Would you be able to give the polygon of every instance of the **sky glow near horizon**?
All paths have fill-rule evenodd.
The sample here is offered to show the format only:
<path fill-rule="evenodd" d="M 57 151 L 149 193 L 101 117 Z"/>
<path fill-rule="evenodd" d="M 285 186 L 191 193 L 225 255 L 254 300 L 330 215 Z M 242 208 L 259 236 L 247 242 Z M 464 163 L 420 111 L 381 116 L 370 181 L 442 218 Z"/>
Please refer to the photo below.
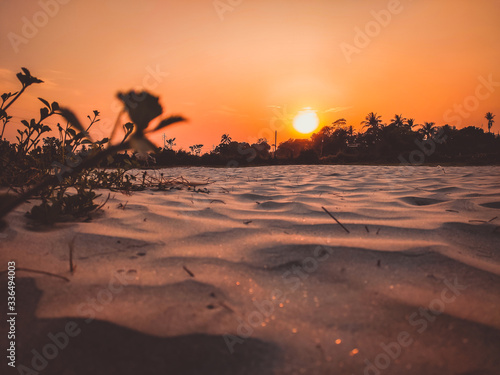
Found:
<path fill-rule="evenodd" d="M 416 119 L 417 124 L 427 121 L 461 127 L 471 125 L 486 127 L 485 112 L 500 113 L 500 0 L 469 1 L 465 0 L 338 1 L 324 0 L 307 1 L 289 0 L 192 0 L 184 2 L 165 1 L 55 0 L 15 2 L 0 0 L 0 47 L 3 52 L 0 73 L 2 92 L 19 90 L 15 74 L 24 66 L 46 83 L 30 87 L 27 95 L 13 105 L 9 114 L 14 115 L 7 132 L 8 139 L 14 139 L 15 127 L 21 119 L 36 117 L 41 103 L 35 98 L 42 97 L 73 109 L 82 120 L 95 109 L 102 113 L 101 128 L 96 135 L 106 137 L 119 111 L 116 95 L 118 91 L 143 88 L 159 96 L 167 114 L 181 114 L 189 119 L 188 123 L 166 129 L 166 138 L 177 138 L 177 148 L 202 143 L 206 152 L 219 142 L 222 133 L 229 133 L 234 140 L 252 142 L 262 137 L 274 142 L 274 130 L 278 129 L 278 142 L 305 137 L 294 129 L 292 121 L 300 110 L 309 107 L 317 111 L 321 127 L 343 117 L 359 131 L 360 123 L 369 112 L 377 112 L 386 124 L 397 114 Z M 158 134 L 152 139 L 162 145 L 162 134 Z M 500 116 L 492 131 L 500 131 Z"/>

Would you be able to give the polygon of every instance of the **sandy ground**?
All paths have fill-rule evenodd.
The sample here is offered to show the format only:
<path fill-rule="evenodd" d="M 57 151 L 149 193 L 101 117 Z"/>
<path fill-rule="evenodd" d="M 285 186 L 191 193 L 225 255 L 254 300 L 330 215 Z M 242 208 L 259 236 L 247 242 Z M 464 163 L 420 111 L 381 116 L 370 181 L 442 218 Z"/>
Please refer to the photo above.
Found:
<path fill-rule="evenodd" d="M 101 213 L 90 222 L 61 224 L 49 231 L 30 231 L 23 215 L 31 205 L 22 206 L 8 217 L 9 228 L 0 233 L 0 270 L 6 270 L 8 261 L 15 261 L 17 267 L 48 271 L 70 280 L 17 270 L 16 370 L 6 366 L 7 338 L 5 319 L 7 275 L 1 275 L 2 303 L 2 330 L 0 338 L 2 374 L 289 374 L 432 374 L 491 375 L 500 373 L 500 167 L 415 167 L 409 175 L 401 175 L 396 167 L 340 166 L 287 166 L 235 169 L 183 168 L 164 170 L 165 176 L 181 176 L 194 181 L 212 180 L 203 192 L 176 190 L 165 192 L 143 191 L 129 196 L 114 192 Z M 75 274 L 69 272 L 69 245 L 74 249 Z M 343 226 L 339 224 L 322 209 L 324 206 Z"/>

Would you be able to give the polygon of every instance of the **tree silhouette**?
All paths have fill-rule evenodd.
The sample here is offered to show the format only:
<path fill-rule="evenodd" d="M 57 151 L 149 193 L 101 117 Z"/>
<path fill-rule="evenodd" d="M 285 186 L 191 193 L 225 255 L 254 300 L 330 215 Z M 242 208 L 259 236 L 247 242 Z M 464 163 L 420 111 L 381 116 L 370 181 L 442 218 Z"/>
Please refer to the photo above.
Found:
<path fill-rule="evenodd" d="M 229 135 L 230 134 L 223 134 L 221 137 L 221 141 L 219 142 L 223 145 L 226 145 L 231 143 L 232 139 Z"/>
<path fill-rule="evenodd" d="M 492 125 L 493 127 L 494 120 L 495 114 L 494 116 L 491 112 L 487 112 L 489 113 L 486 113 L 485 117 L 488 121 L 488 131 L 490 134 L 491 130 Z"/>
<path fill-rule="evenodd" d="M 377 113 L 371 112 L 366 116 L 365 120 L 360 123 L 364 125 L 363 128 L 368 128 L 368 130 L 376 131 L 380 130 L 382 122 L 381 118 L 382 117 L 377 115 Z"/>
<path fill-rule="evenodd" d="M 394 118 L 393 120 L 392 118 L 390 125 L 392 125 L 399 128 L 403 128 L 405 126 L 405 122 L 408 120 L 401 115 L 397 115 L 397 113 Z"/>
<path fill-rule="evenodd" d="M 196 145 L 189 146 L 189 148 L 191 151 L 191 153 L 197 156 L 199 156 L 201 152 L 201 150 L 203 146 L 203 144 L 194 144 Z"/>
<path fill-rule="evenodd" d="M 331 124 L 336 128 L 340 128 L 346 126 L 347 122 L 346 119 L 342 118 L 340 119 L 338 119 L 334 122 Z"/>
<path fill-rule="evenodd" d="M 426 140 L 427 139 L 432 138 L 433 134 L 434 136 L 435 128 L 435 123 L 433 122 L 425 122 L 422 126 L 421 124 L 420 132 Z"/>
<path fill-rule="evenodd" d="M 406 120 L 406 127 L 410 130 L 414 129 L 412 128 L 419 125 L 415 123 L 415 119 L 411 118 L 410 118 Z"/>
<path fill-rule="evenodd" d="M 376 115 L 378 113 L 370 112 L 361 123 L 363 126 L 363 128 L 367 128 L 366 133 L 374 138 L 373 142 L 374 141 L 378 140 L 380 138 L 380 134 L 383 126 L 382 123 L 381 116 Z"/>
<path fill-rule="evenodd" d="M 171 138 L 166 140 L 165 139 L 165 144 L 167 149 L 172 150 L 173 148 L 176 144 L 175 142 L 176 138 Z"/>

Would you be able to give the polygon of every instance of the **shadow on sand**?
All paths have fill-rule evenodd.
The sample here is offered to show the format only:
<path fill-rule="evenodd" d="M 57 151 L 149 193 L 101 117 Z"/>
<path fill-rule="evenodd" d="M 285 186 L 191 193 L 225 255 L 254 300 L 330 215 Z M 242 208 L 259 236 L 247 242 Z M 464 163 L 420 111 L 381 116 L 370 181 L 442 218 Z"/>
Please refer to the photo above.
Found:
<path fill-rule="evenodd" d="M 281 355 L 279 348 L 273 344 L 250 338 L 242 344 L 235 345 L 235 352 L 231 355 L 222 336 L 201 334 L 195 334 L 164 338 L 148 335 L 107 322 L 97 320 L 87 323 L 82 319 L 37 319 L 35 315 L 36 307 L 42 293 L 36 288 L 34 278 L 16 278 L 17 309 L 18 314 L 16 327 L 17 361 L 18 370 L 11 373 L 63 375 L 92 375 L 183 374 L 271 374 Z M 40 356 L 32 363 L 35 351 L 46 354 L 53 355 L 54 346 L 47 349 L 47 344 L 54 344 L 48 335 L 64 332 L 66 325 L 73 321 L 78 327 L 73 327 L 75 332 L 81 331 L 78 335 L 69 339 L 66 347 L 57 350 L 58 354 L 52 359 L 45 361 Z M 2 295 L 6 295 L 6 276 L 2 275 Z M 37 366 L 32 373 L 26 369 L 20 371 L 20 365 L 33 370 L 33 364 Z M 2 340 L 1 346 L 3 352 L 6 340 Z"/>

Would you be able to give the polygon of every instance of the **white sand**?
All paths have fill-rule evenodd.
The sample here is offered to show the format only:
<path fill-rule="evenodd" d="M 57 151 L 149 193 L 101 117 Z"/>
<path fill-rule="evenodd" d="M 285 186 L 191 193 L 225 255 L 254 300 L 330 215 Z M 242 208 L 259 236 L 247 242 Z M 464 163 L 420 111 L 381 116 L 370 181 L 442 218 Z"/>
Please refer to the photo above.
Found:
<path fill-rule="evenodd" d="M 41 373 L 54 374 L 355 374 L 500 374 L 500 167 L 415 167 L 410 176 L 399 176 L 397 167 L 345 166 L 287 166 L 233 169 L 181 168 L 163 170 L 166 176 L 183 176 L 189 180 L 211 180 L 207 194 L 189 191 L 139 192 L 129 196 L 113 192 L 102 213 L 88 223 L 61 224 L 49 232 L 28 231 L 24 214 L 31 205 L 22 206 L 8 217 L 9 228 L 0 234 L 0 269 L 5 269 L 8 260 L 16 260 L 17 266 L 47 271 L 68 277 L 70 282 L 40 274 L 18 271 L 18 301 L 27 307 L 20 325 L 29 326 L 18 340 L 18 362 L 30 366 L 32 348 L 39 350 L 49 341 L 46 333 L 59 331 L 69 321 L 77 322 L 82 331 Z M 68 265 L 69 243 L 74 239 L 75 274 L 71 276 Z M 321 209 L 324 205 L 351 233 L 347 232 Z M 231 343 L 235 354 L 230 354 L 226 341 Z M 380 343 L 390 344 L 386 354 Z M 95 321 L 84 322 L 92 313 Z M 437 311 L 418 310 L 429 306 Z"/>

